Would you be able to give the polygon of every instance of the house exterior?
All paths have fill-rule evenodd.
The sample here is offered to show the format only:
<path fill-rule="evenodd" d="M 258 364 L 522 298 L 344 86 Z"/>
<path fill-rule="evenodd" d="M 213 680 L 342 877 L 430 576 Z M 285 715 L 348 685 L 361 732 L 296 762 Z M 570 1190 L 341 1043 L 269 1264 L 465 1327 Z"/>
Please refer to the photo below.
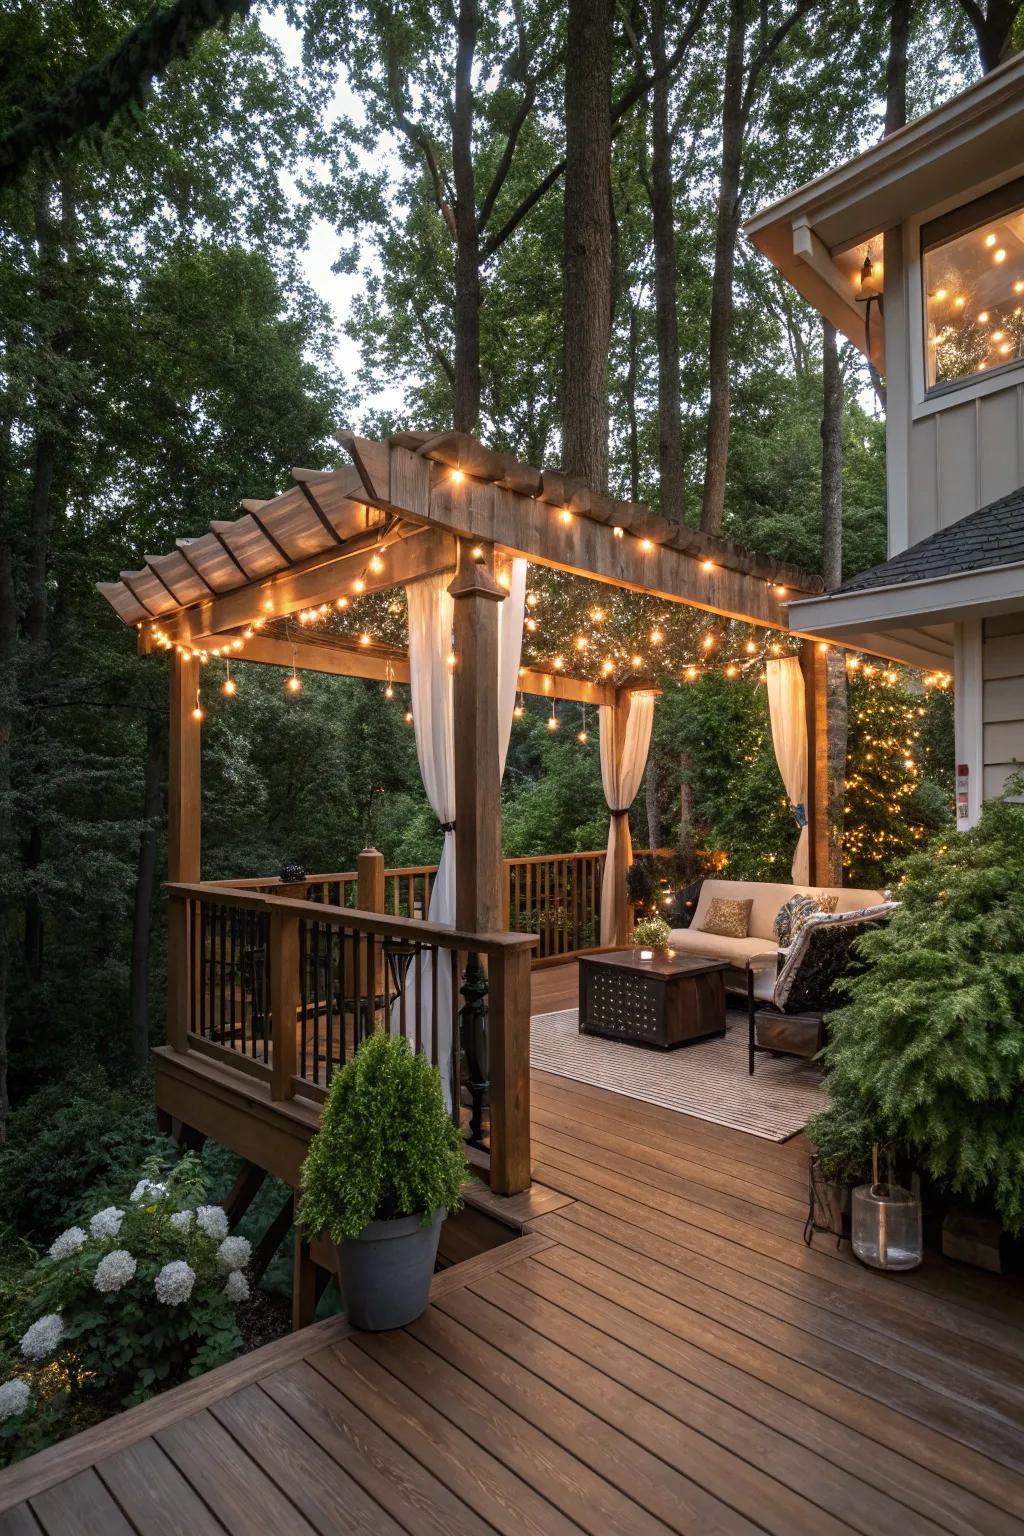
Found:
<path fill-rule="evenodd" d="M 789 603 L 790 626 L 927 668 L 954 672 L 956 693 L 957 802 L 961 826 L 974 824 L 984 800 L 1000 793 L 1015 764 L 1024 764 L 1024 56 L 1015 56 L 957 97 L 760 212 L 746 226 L 747 234 L 802 295 L 868 356 L 886 384 L 888 560 L 827 594 Z"/>

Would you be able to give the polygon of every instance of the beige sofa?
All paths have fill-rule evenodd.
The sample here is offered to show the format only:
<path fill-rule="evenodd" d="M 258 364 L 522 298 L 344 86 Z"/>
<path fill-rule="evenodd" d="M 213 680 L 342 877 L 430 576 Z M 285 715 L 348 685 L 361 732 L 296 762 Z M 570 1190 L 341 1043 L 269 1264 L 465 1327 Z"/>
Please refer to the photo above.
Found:
<path fill-rule="evenodd" d="M 773 932 L 774 921 L 782 906 L 795 894 L 815 895 L 821 892 L 838 897 L 836 913 L 851 912 L 883 903 L 884 898 L 879 891 L 854 888 L 834 888 L 709 878 L 704 880 L 692 922 L 688 928 L 672 930 L 669 943 L 678 954 L 711 956 L 732 962 L 726 974 L 726 987 L 746 993 L 746 962 L 756 958 L 778 956 L 779 950 Z M 703 933 L 701 927 L 710 902 L 717 897 L 752 901 L 748 937 L 741 939 Z M 757 968 L 754 988 L 756 997 L 766 1000 L 772 998 L 777 968 L 768 963 Z"/>

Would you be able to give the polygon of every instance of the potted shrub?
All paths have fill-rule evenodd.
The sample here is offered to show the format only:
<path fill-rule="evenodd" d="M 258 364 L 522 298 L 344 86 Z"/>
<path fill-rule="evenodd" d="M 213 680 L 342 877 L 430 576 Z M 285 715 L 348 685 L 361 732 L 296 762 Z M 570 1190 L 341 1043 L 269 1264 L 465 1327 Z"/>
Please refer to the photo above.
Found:
<path fill-rule="evenodd" d="M 833 1091 L 829 1108 L 812 1119 L 805 1130 L 814 1148 L 809 1174 L 811 1209 L 808 1221 L 808 1234 L 813 1230 L 833 1232 L 837 1237 L 851 1238 L 852 1191 L 871 1176 L 873 1132 L 857 1101 Z"/>
<path fill-rule="evenodd" d="M 466 1167 L 460 1134 L 445 1110 L 439 1074 L 423 1055 L 411 1051 L 406 1040 L 378 1032 L 364 1041 L 351 1061 L 333 1076 L 321 1122 L 303 1167 L 299 1222 L 308 1232 L 327 1236 L 337 1245 L 339 1279 L 349 1320 L 357 1327 L 376 1331 L 400 1327 L 420 1316 L 427 1303 L 442 1220 L 460 1206 Z"/>

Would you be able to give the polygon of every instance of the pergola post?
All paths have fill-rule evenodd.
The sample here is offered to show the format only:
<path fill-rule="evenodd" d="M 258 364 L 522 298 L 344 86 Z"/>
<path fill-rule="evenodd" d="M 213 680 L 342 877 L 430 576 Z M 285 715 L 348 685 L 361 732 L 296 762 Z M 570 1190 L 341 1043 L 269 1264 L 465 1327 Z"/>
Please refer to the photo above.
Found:
<path fill-rule="evenodd" d="M 170 695 L 168 785 L 168 875 L 171 882 L 198 883 L 201 869 L 201 720 L 194 715 L 198 707 L 201 665 L 198 659 L 176 650 L 170 653 Z M 172 900 L 168 912 L 168 1042 L 174 1050 L 186 1051 L 189 1025 L 189 923 L 187 902 Z"/>
<path fill-rule="evenodd" d="M 470 558 L 464 547 L 459 570 L 448 589 L 454 601 L 455 665 L 453 683 L 455 766 L 456 926 L 471 932 L 495 932 L 503 926 L 503 911 L 497 689 L 499 604 L 506 596 L 483 562 Z"/>
<path fill-rule="evenodd" d="M 808 789 L 806 806 L 809 846 L 809 884 L 825 886 L 836 884 L 833 855 L 834 843 L 830 815 L 828 717 L 828 681 L 827 648 L 811 640 L 801 642 L 800 661 L 804 684 L 807 744 Z"/>

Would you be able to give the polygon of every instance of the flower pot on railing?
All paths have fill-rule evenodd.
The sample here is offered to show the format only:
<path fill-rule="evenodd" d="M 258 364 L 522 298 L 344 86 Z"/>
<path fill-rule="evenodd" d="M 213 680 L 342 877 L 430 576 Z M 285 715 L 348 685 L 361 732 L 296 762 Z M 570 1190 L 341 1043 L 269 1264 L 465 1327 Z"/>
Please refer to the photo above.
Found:
<path fill-rule="evenodd" d="M 343 1240 L 337 1247 L 339 1280 L 347 1319 L 355 1326 L 366 1331 L 382 1331 L 402 1327 L 418 1318 L 426 1308 L 437 1255 L 440 1232 L 447 1211 L 440 1208 L 426 1224 L 420 1215 L 370 1222 L 357 1237 Z"/>

